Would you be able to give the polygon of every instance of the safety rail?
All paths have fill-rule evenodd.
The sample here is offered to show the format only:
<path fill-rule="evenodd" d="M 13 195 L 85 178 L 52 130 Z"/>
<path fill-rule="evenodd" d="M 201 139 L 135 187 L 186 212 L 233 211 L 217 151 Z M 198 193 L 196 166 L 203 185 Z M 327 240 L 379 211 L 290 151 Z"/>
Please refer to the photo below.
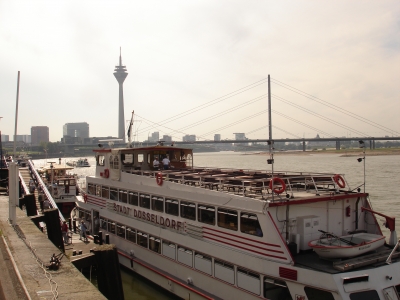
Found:
<path fill-rule="evenodd" d="M 37 180 L 39 186 L 40 186 L 46 197 L 49 201 L 52 208 L 57 208 L 58 210 L 58 207 L 54 200 L 52 196 L 49 192 L 46 186 L 42 180 L 40 176 L 34 166 L 33 162 L 30 160 L 28 160 L 28 165 L 30 170 L 34 176 Z M 58 211 L 60 220 L 63 221 L 65 221 L 65 219 L 59 210 Z"/>
<path fill-rule="evenodd" d="M 285 192 L 287 198 L 294 198 L 295 191 L 303 191 L 310 192 L 311 190 L 315 191 L 315 195 L 319 196 L 321 192 L 338 192 L 344 188 L 340 186 L 335 178 L 339 178 L 345 182 L 349 192 L 350 188 L 345 180 L 343 175 L 323 173 L 316 173 L 294 172 L 280 171 L 274 172 L 273 177 L 271 172 L 256 170 L 245 170 L 214 168 L 194 168 L 193 169 L 145 170 L 123 169 L 122 171 L 127 173 L 155 178 L 157 183 L 160 184 L 164 181 L 172 182 L 220 191 L 246 196 L 263 199 L 273 192 L 278 195 Z M 280 179 L 272 185 L 271 182 L 272 177 Z M 277 182 L 285 185 L 285 188 L 278 189 L 279 185 Z"/>

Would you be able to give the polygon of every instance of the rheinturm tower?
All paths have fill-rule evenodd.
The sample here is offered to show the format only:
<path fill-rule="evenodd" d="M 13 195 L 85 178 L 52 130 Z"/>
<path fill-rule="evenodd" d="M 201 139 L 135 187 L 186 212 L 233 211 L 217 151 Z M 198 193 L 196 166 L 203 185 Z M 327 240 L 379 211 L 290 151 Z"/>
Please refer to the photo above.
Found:
<path fill-rule="evenodd" d="M 123 83 L 128 74 L 125 66 L 122 65 L 121 48 L 120 49 L 119 65 L 115 67 L 114 73 L 113 73 L 119 84 L 119 105 L 118 126 L 118 138 L 123 140 L 124 144 L 125 142 L 125 130 L 124 119 L 125 121 L 124 112 L 124 108 L 123 87 Z"/>

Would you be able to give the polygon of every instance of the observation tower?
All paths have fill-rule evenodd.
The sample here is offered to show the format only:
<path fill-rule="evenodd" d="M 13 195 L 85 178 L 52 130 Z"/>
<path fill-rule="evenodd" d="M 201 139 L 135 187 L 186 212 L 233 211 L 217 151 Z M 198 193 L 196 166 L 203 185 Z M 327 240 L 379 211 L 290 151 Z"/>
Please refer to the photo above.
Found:
<path fill-rule="evenodd" d="M 125 130 L 124 119 L 125 121 L 124 112 L 124 108 L 123 87 L 123 83 L 128 74 L 125 66 L 122 65 L 121 48 L 120 49 L 119 65 L 115 67 L 114 73 L 113 73 L 119 84 L 119 105 L 118 126 L 118 138 L 123 140 L 123 143 L 125 143 Z"/>

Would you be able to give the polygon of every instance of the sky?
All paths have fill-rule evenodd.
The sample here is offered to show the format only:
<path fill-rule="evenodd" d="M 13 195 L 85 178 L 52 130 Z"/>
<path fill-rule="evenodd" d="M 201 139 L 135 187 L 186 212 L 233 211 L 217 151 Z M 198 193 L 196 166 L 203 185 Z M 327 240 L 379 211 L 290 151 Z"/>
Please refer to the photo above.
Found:
<path fill-rule="evenodd" d="M 127 126 L 134 110 L 133 140 L 143 141 L 154 131 L 170 135 L 179 142 L 185 134 L 195 134 L 199 140 L 213 139 L 215 133 L 219 133 L 223 139 L 234 139 L 234 133 L 245 133 L 249 139 L 268 139 L 268 74 L 271 78 L 272 138 L 325 137 L 400 136 L 400 0 L 326 1 L 244 1 L 227 0 L 159 1 L 40 1 L 0 0 L 0 130 L 12 140 L 15 126 L 17 72 L 21 72 L 18 112 L 17 134 L 30 134 L 32 126 L 49 126 L 50 142 L 61 141 L 64 123 L 88 122 L 91 137 L 118 136 L 118 84 L 113 74 L 122 47 L 122 62 L 129 74 L 124 83 L 124 98 L 125 118 Z"/>

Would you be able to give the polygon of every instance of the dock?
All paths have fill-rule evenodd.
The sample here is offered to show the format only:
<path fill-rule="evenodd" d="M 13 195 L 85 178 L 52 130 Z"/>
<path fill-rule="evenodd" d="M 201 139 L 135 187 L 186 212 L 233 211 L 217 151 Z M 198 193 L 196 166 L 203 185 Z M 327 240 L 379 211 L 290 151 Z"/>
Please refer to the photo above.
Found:
<path fill-rule="evenodd" d="M 34 223 L 27 217 L 25 212 L 17 208 L 16 217 L 16 226 L 11 226 L 8 221 L 9 211 L 9 200 L 8 196 L 4 194 L 0 194 L 0 267 L 2 271 L 0 278 L 0 299 L 78 299 L 82 300 L 89 299 L 106 299 L 96 287 L 80 273 L 70 261 L 68 257 L 74 249 L 81 250 L 83 254 L 89 252 L 89 248 L 95 244 L 91 241 L 88 243 L 84 243 L 79 240 L 79 234 L 74 234 L 71 245 L 65 246 L 66 250 L 65 257 L 60 251 Z M 53 254 L 61 256 L 61 264 L 58 270 L 49 270 L 46 266 L 50 265 L 50 260 Z"/>

